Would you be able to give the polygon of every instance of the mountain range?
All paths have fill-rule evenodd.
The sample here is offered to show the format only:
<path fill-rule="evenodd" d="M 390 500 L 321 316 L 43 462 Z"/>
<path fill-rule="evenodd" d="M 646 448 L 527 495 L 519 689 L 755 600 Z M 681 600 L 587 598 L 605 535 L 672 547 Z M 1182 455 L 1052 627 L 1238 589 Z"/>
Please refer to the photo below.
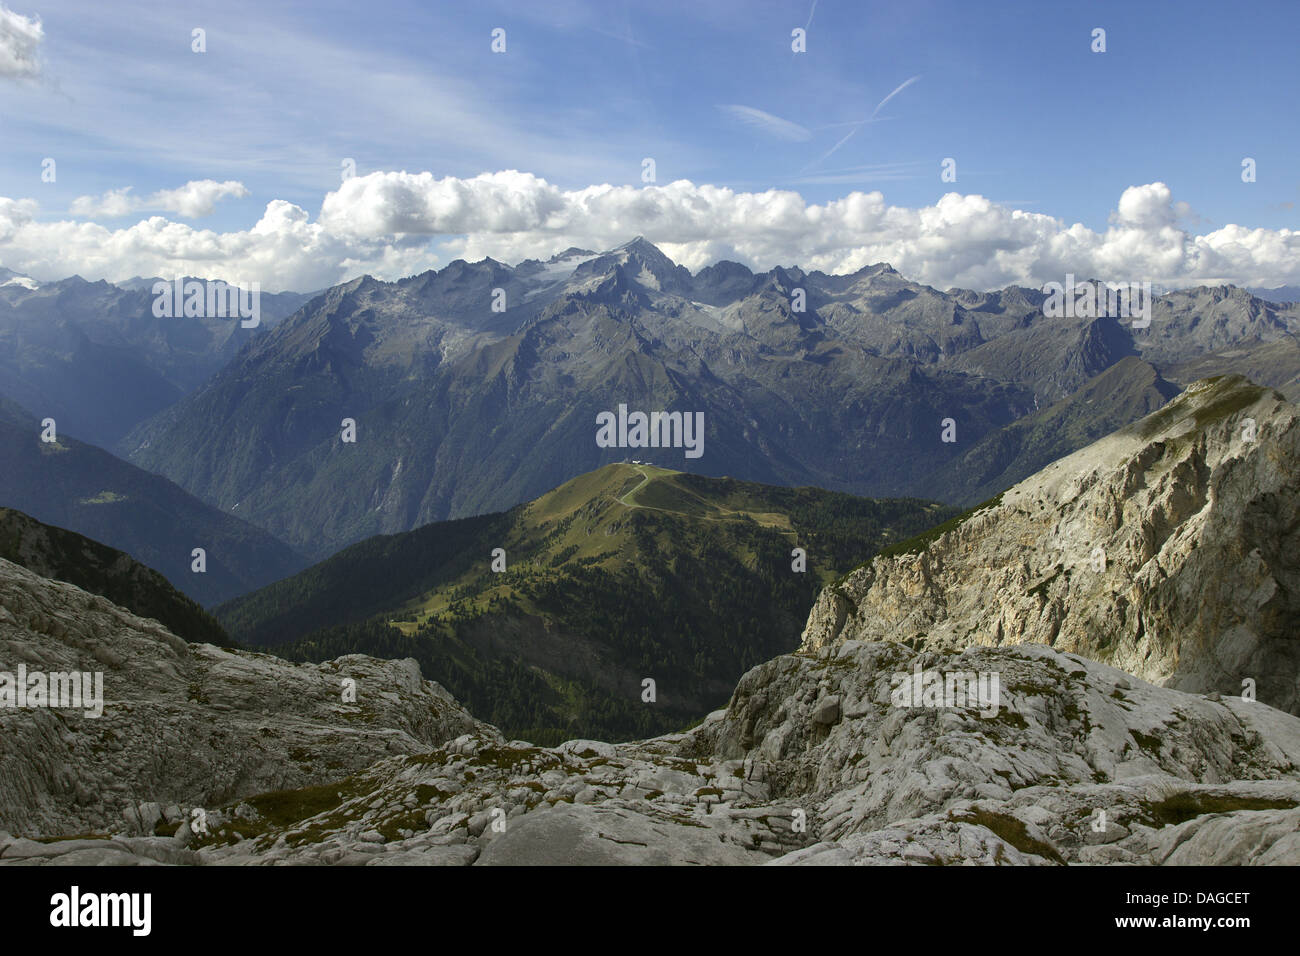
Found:
<path fill-rule="evenodd" d="M 573 248 L 542 263 L 463 262 L 391 283 L 366 276 L 328 290 L 246 346 L 205 384 L 132 430 L 117 448 L 140 467 L 165 475 L 207 502 L 250 520 L 316 560 L 367 536 L 405 531 L 435 521 L 503 510 L 583 473 L 628 457 L 703 474 L 885 497 L 925 494 L 954 504 L 967 501 L 932 480 L 989 438 L 977 456 L 990 480 L 1027 475 L 1045 459 L 1028 448 L 1022 461 L 1013 450 L 1029 433 L 989 439 L 1039 409 L 1074 398 L 1076 426 L 1050 452 L 1068 451 L 1134 415 L 1208 362 L 1217 371 L 1246 371 L 1262 384 L 1294 390 L 1300 374 L 1300 306 L 1269 303 L 1232 287 L 1196 288 L 1155 297 L 1148 329 L 1114 318 L 1047 318 L 1041 291 L 1014 286 L 997 292 L 941 291 L 908 280 L 883 263 L 840 276 L 780 267 L 758 274 L 735 262 L 720 262 L 691 274 L 641 237 L 603 254 Z M 681 447 L 601 447 L 595 440 L 598 413 L 632 410 L 704 414 L 703 455 L 688 458 Z M 1137 377 L 1116 386 L 1129 395 L 1153 388 L 1126 410 L 1112 405 L 1089 424 L 1087 387 L 1128 357 L 1142 360 L 1119 369 Z"/>
<path fill-rule="evenodd" d="M 640 238 L 604 253 L 572 248 L 544 262 L 464 262 L 388 284 L 366 276 L 317 294 L 264 296 L 263 324 L 252 330 L 222 319 L 160 319 L 152 316 L 152 281 L 39 283 L 10 273 L 0 287 L 0 353 L 8 367 L 0 386 L 6 466 L 0 474 L 0 503 L 127 552 L 209 607 L 245 594 L 377 534 L 398 534 L 444 520 L 504 512 L 586 472 L 630 458 L 672 470 L 889 498 L 912 496 L 967 508 L 1165 403 L 1193 379 L 1235 370 L 1294 399 L 1300 392 L 1299 306 L 1271 303 L 1229 286 L 1169 292 L 1153 300 L 1151 326 L 1142 330 L 1116 318 L 1047 318 L 1037 289 L 939 290 L 906 280 L 885 264 L 837 277 L 790 267 L 759 273 L 725 261 L 691 273 Z M 621 410 L 702 414 L 701 457 L 682 447 L 603 447 L 596 440 L 597 415 Z M 35 419 L 56 421 L 59 445 L 34 444 Z M 135 468 L 68 435 L 129 454 Z M 190 570 L 195 546 L 208 552 L 205 575 Z"/>
<path fill-rule="evenodd" d="M 261 325 L 243 329 L 239 321 L 220 318 L 167 319 L 154 316 L 153 280 L 138 280 L 117 285 L 103 281 L 89 282 L 77 276 L 42 284 L 10 272 L 0 287 L 0 391 L 11 400 L 96 445 L 109 449 L 135 426 L 181 400 L 231 360 L 244 344 L 266 331 L 310 298 L 300 293 L 261 294 Z"/>

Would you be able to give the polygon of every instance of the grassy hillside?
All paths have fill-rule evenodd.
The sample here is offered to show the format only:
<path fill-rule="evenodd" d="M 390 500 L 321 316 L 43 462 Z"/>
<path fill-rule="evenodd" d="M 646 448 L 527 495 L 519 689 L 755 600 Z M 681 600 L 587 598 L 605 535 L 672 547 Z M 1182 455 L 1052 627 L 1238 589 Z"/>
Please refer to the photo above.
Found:
<path fill-rule="evenodd" d="M 724 703 L 738 677 L 749 667 L 795 647 L 807 612 L 820 587 L 883 546 L 906 538 L 955 514 L 954 509 L 912 499 L 870 500 L 808 488 L 790 489 L 686 474 L 646 465 L 615 464 L 587 473 L 512 511 L 431 525 L 405 534 L 367 539 L 309 570 L 216 609 L 219 618 L 235 638 L 299 659 L 326 659 L 349 651 L 418 659 L 426 676 L 442 682 L 480 717 L 498 724 L 513 735 L 547 743 L 578 736 L 626 738 L 678 729 Z M 807 572 L 792 571 L 793 548 L 807 551 Z M 645 677 L 656 682 L 655 703 L 641 700 Z M 492 570 L 492 551 L 505 550 L 505 571 Z"/>

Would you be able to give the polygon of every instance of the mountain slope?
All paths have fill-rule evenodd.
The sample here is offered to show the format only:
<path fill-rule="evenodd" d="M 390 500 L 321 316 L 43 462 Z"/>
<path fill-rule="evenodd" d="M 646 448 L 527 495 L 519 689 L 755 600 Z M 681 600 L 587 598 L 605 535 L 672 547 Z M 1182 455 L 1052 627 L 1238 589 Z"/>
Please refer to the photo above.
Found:
<path fill-rule="evenodd" d="M 126 554 L 69 531 L 43 524 L 20 512 L 0 507 L 0 557 L 24 567 L 40 576 L 70 583 L 88 592 L 99 595 L 141 617 L 155 619 L 170 631 L 190 642 L 229 646 L 230 640 L 216 620 L 192 600 L 175 590 L 162 575 L 132 559 Z"/>
<path fill-rule="evenodd" d="M 29 285 L 5 283 L 0 289 L 0 387 L 10 399 L 93 443 L 108 448 L 139 423 L 175 403 L 232 359 L 242 345 L 262 334 L 309 299 L 298 293 L 261 294 L 259 327 L 243 328 L 238 320 L 219 318 L 157 318 L 153 313 L 152 279 L 128 288 L 74 277 L 56 282 Z"/>
<path fill-rule="evenodd" d="M 557 741 L 576 734 L 628 735 L 684 726 L 723 701 L 740 672 L 788 648 L 820 584 L 887 544 L 953 515 L 953 510 L 914 500 L 870 501 L 808 488 L 792 489 L 690 475 L 644 465 L 618 464 L 581 476 L 510 512 L 435 524 L 405 534 L 369 539 L 300 574 L 224 605 L 216 612 L 235 639 L 297 657 L 325 659 L 347 651 L 413 658 L 461 699 L 513 735 Z M 791 552 L 797 545 L 807 551 L 807 572 L 793 571 Z M 643 679 L 656 681 L 656 702 L 642 702 Z M 495 548 L 505 550 L 505 571 L 491 570 Z"/>
<path fill-rule="evenodd" d="M 166 479 L 141 470 L 96 447 L 68 438 L 60 428 L 55 444 L 41 441 L 41 425 L 14 404 L 0 401 L 0 505 L 17 509 L 43 523 L 65 528 L 119 550 L 163 574 L 172 585 L 206 606 L 287 576 L 302 568 L 307 561 L 264 531 L 202 503 Z M 206 552 L 206 573 L 192 572 L 192 549 L 202 547 Z"/>
<path fill-rule="evenodd" d="M 1044 469 L 938 536 L 930 535 L 860 568 L 820 595 L 805 627 L 802 646 L 809 652 L 849 640 L 900 641 L 930 649 L 1041 642 L 1108 663 L 1155 683 L 1193 692 L 1239 693 L 1253 685 L 1260 701 L 1290 712 L 1300 711 L 1300 438 L 1300 414 L 1278 394 L 1234 375 L 1196 382 L 1162 409 Z"/>
<path fill-rule="evenodd" d="M 968 506 L 987 499 L 1072 452 L 1158 409 L 1179 392 L 1179 388 L 1164 379 L 1153 366 L 1135 357 L 1126 357 L 1111 365 L 1070 396 L 985 436 L 958 458 L 951 460 L 922 482 L 917 493 Z"/>

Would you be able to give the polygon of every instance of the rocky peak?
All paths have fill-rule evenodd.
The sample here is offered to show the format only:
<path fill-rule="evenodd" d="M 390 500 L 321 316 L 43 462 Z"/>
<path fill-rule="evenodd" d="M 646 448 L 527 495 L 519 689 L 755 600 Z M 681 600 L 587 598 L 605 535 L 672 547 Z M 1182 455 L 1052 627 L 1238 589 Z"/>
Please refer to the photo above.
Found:
<path fill-rule="evenodd" d="M 643 237 L 639 236 L 612 250 L 580 264 L 574 272 L 574 278 L 580 280 L 606 274 L 618 269 L 622 270 L 628 278 L 644 289 L 689 297 L 692 285 L 691 273 L 683 267 L 675 264 L 659 249 Z"/>
<path fill-rule="evenodd" d="M 801 647 L 810 653 L 851 640 L 904 642 L 922 647 L 952 650 L 975 645 L 1043 644 L 1111 664 L 1156 684 L 1192 691 L 1238 694 L 1253 686 L 1259 700 L 1293 713 L 1300 710 L 1300 546 L 1300 425 L 1296 409 L 1279 394 L 1234 375 L 1197 382 L 1158 411 L 1042 470 L 938 532 L 895 547 L 822 592 L 805 626 Z"/>

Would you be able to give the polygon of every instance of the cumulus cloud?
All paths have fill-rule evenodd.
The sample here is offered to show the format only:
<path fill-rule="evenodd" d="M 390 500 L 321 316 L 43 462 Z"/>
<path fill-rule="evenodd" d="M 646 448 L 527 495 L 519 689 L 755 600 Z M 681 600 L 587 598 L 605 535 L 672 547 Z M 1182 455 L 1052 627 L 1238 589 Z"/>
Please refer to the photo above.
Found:
<path fill-rule="evenodd" d="M 11 10 L 0 2 L 0 77 L 11 79 L 33 78 L 40 74 L 38 51 L 44 35 L 42 25 L 38 17 L 26 17 Z"/>
<path fill-rule="evenodd" d="M 1191 208 L 1185 203 L 1172 201 L 1172 191 L 1163 183 L 1154 183 L 1143 186 L 1127 188 L 1122 195 L 1116 211 L 1110 221 L 1141 229 L 1147 229 L 1173 226 L 1178 220 L 1191 216 Z"/>
<path fill-rule="evenodd" d="M 528 173 L 509 170 L 467 178 L 435 177 L 431 173 L 379 172 L 350 179 L 325 196 L 316 221 L 300 206 L 275 200 L 248 231 L 213 232 L 155 216 L 114 231 L 96 223 L 38 221 L 34 202 L 0 199 L 0 263 L 44 280 L 77 272 L 89 278 L 184 274 L 261 281 L 265 289 L 314 289 L 366 272 L 389 280 L 444 264 L 455 256 L 476 260 L 488 255 L 505 262 L 547 257 L 569 246 L 606 250 L 640 233 L 660 246 L 671 257 L 694 271 L 725 257 L 763 270 L 782 264 L 840 274 L 885 261 L 908 277 L 942 288 L 957 286 L 979 289 L 1061 280 L 1066 272 L 1113 281 L 1146 280 L 1172 287 L 1228 281 L 1243 285 L 1300 284 L 1300 232 L 1231 225 L 1200 235 L 1187 229 L 1188 208 L 1161 182 L 1126 188 L 1105 231 L 996 203 L 980 195 L 949 193 L 933 204 L 916 208 L 889 205 L 880 191 L 854 192 L 824 204 L 809 204 L 795 191 L 742 192 L 684 181 L 649 187 L 598 185 L 567 191 Z M 193 189 L 187 196 L 216 195 Z"/>
<path fill-rule="evenodd" d="M 212 214 L 216 202 L 227 197 L 243 198 L 251 194 L 244 185 L 236 181 L 216 182 L 212 180 L 190 181 L 178 189 L 160 191 L 149 198 L 148 203 L 186 218 L 198 218 Z"/>
<path fill-rule="evenodd" d="M 433 257 L 425 244 L 413 249 L 394 241 L 335 236 L 311 220 L 307 211 L 279 199 L 268 204 L 261 218 L 248 230 L 222 232 L 200 229 L 155 215 L 125 228 L 111 229 L 95 222 L 37 222 L 33 208 L 0 199 L 0 264 L 46 281 L 76 273 L 86 278 L 118 280 L 137 275 L 158 276 L 190 275 L 234 281 L 259 281 L 266 291 L 318 289 L 364 272 L 392 278 L 425 270 Z"/>
<path fill-rule="evenodd" d="M 171 212 L 186 218 L 199 218 L 213 213 L 217 201 L 230 196 L 241 198 L 250 194 L 247 188 L 237 181 L 218 182 L 211 180 L 190 181 L 177 189 L 159 191 L 144 199 L 130 196 L 131 187 L 107 191 L 99 197 L 85 196 L 76 198 L 70 206 L 71 214 L 86 218 L 119 218 L 142 210 Z"/>
<path fill-rule="evenodd" d="M 72 215 L 88 218 L 119 218 L 137 210 L 142 205 L 129 195 L 131 187 L 125 187 L 120 189 L 107 191 L 101 197 L 87 196 L 77 197 L 72 203 L 69 210 Z"/>

